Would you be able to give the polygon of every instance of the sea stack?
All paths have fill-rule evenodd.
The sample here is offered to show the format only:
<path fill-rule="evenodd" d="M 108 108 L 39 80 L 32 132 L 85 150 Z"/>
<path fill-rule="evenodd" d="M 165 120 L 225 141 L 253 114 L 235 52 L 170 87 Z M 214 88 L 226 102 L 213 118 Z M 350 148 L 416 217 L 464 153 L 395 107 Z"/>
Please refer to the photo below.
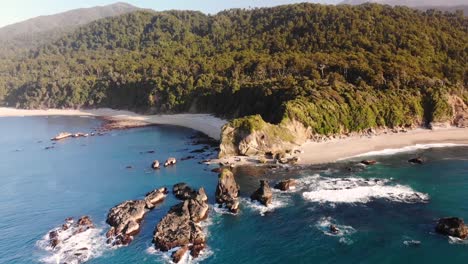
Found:
<path fill-rule="evenodd" d="M 172 157 L 171 157 L 169 158 L 168 158 L 164 164 L 165 167 L 172 165 L 175 165 L 176 163 L 176 158 Z"/>
<path fill-rule="evenodd" d="M 233 213 L 237 213 L 239 205 L 238 197 L 239 193 L 239 186 L 235 181 L 233 173 L 227 168 L 223 168 L 220 174 L 219 173 L 218 183 L 215 196 L 216 196 L 216 202 L 223 206 L 224 206 L 228 209 Z"/>
<path fill-rule="evenodd" d="M 262 204 L 266 206 L 268 206 L 270 203 L 271 205 L 272 197 L 272 192 L 267 180 L 260 180 L 260 187 L 251 195 L 251 199 L 254 200 L 258 201 Z"/>
<path fill-rule="evenodd" d="M 294 179 L 286 179 L 288 180 L 283 180 L 277 183 L 274 187 L 276 189 L 283 191 L 287 191 L 295 188 L 297 181 Z"/>

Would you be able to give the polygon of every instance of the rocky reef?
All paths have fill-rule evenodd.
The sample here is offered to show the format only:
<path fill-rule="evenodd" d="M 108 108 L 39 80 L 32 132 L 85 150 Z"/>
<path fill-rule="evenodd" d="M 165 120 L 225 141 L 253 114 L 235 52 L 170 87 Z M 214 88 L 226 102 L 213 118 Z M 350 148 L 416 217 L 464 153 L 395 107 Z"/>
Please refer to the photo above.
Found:
<path fill-rule="evenodd" d="M 187 199 L 171 208 L 167 214 L 157 225 L 154 232 L 153 242 L 156 249 L 163 251 L 168 251 L 172 249 L 180 247 L 180 248 L 172 253 L 172 258 L 175 263 L 179 262 L 183 255 L 188 251 L 190 251 L 191 256 L 195 258 L 199 256 L 200 252 L 206 247 L 205 242 L 206 240 L 205 235 L 199 223 L 208 217 L 209 207 L 207 203 L 207 197 L 203 188 L 201 188 L 194 197 Z"/>
<path fill-rule="evenodd" d="M 437 233 L 462 239 L 464 239 L 468 238 L 468 226 L 466 226 L 463 219 L 456 217 L 448 217 L 446 218 L 442 218 L 438 220 L 437 224 L 435 229 Z"/>

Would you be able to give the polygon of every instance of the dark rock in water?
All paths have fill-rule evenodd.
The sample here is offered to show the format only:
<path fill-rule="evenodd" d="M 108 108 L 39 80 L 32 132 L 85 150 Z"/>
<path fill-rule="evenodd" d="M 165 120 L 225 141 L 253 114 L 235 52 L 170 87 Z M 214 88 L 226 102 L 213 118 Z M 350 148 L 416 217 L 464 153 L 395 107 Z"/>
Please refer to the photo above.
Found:
<path fill-rule="evenodd" d="M 466 239 L 468 236 L 468 228 L 464 223 L 463 219 L 456 217 L 449 217 L 447 218 L 443 218 L 439 219 L 435 229 L 439 234 L 455 237 L 462 239 Z"/>
<path fill-rule="evenodd" d="M 190 153 L 202 153 L 206 151 L 206 149 L 204 148 L 200 148 L 202 149 L 198 149 L 190 151 Z"/>
<path fill-rule="evenodd" d="M 424 161 L 421 157 L 417 157 L 415 158 L 409 159 L 408 161 L 409 163 L 418 164 L 423 164 L 424 162 Z"/>
<path fill-rule="evenodd" d="M 251 195 L 251 199 L 259 201 L 262 204 L 266 206 L 267 206 L 271 203 L 272 199 L 272 192 L 267 180 L 260 180 L 260 187 Z"/>
<path fill-rule="evenodd" d="M 197 195 L 197 192 L 190 187 L 185 183 L 178 183 L 173 186 L 173 193 L 176 198 L 181 200 L 185 200 L 193 198 Z"/>
<path fill-rule="evenodd" d="M 218 167 L 216 168 L 214 168 L 210 171 L 216 173 L 220 173 L 222 169 L 223 168 Z"/>
<path fill-rule="evenodd" d="M 125 169 L 132 169 L 134 167 L 130 165 L 129 165 L 125 167 L 127 168 Z"/>
<path fill-rule="evenodd" d="M 377 161 L 373 160 L 364 160 L 360 162 L 361 164 L 368 165 L 373 165 L 377 163 Z"/>
<path fill-rule="evenodd" d="M 187 156 L 182 158 L 181 157 L 181 161 L 183 161 L 193 159 L 196 157 L 194 156 Z"/>
<path fill-rule="evenodd" d="M 218 184 L 216 190 L 216 202 L 220 204 L 226 206 L 232 213 L 237 213 L 239 204 L 238 200 L 239 190 L 239 186 L 235 181 L 233 173 L 229 169 L 223 168 L 221 172 L 218 179 Z"/>
<path fill-rule="evenodd" d="M 156 189 L 146 194 L 144 201 L 145 201 L 147 210 L 148 209 L 152 209 L 158 204 L 164 201 L 165 197 L 167 196 L 168 192 L 167 188 L 163 187 L 163 188 Z"/>
<path fill-rule="evenodd" d="M 331 224 L 329 227 L 330 232 L 334 234 L 340 233 L 338 232 L 340 231 L 336 226 L 336 225 Z"/>
<path fill-rule="evenodd" d="M 129 200 L 131 201 L 126 201 L 112 208 L 108 213 L 106 222 L 115 230 L 110 231 L 114 236 L 114 245 L 127 245 L 127 242 L 132 240 L 132 236 L 138 233 L 140 228 L 140 223 L 144 216 L 146 212 L 146 202 L 142 200 Z"/>
<path fill-rule="evenodd" d="M 146 151 L 146 153 L 151 154 L 155 153 L 155 151 L 153 150 L 148 150 L 150 151 Z"/>
<path fill-rule="evenodd" d="M 171 256 L 172 259 L 174 263 L 179 263 L 182 258 L 189 249 L 189 247 L 188 246 L 184 246 L 182 247 L 176 251 L 173 252 Z"/>
<path fill-rule="evenodd" d="M 157 225 L 154 233 L 153 242 L 155 244 L 155 248 L 163 251 L 167 251 L 177 247 L 183 247 L 172 254 L 173 261 L 177 263 L 187 250 L 191 249 L 191 255 L 197 257 L 201 250 L 205 249 L 205 235 L 198 223 L 208 217 L 209 205 L 206 203 L 207 197 L 202 187 L 194 198 L 188 199 L 172 207 L 164 218 Z"/>
<path fill-rule="evenodd" d="M 297 183 L 298 182 L 294 179 L 286 179 L 288 180 L 283 180 L 277 183 L 274 187 L 276 189 L 278 189 L 282 191 L 287 191 L 295 187 Z"/>
<path fill-rule="evenodd" d="M 53 149 L 56 147 L 54 146 L 48 146 L 44 148 L 46 150 Z"/>

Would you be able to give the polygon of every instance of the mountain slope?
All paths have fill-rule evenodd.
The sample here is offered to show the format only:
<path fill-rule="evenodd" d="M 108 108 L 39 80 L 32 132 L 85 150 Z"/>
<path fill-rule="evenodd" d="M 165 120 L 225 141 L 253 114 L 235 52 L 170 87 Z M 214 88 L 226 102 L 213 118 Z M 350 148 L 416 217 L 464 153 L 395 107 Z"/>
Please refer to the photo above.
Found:
<path fill-rule="evenodd" d="M 459 10 L 463 11 L 464 15 L 468 17 L 468 3 L 464 0 L 458 0 L 446 1 L 442 2 L 439 0 L 434 0 L 430 1 L 424 0 L 345 0 L 339 4 L 359 5 L 361 4 L 370 3 L 385 4 L 393 6 L 405 6 L 424 11 L 431 9 L 433 9 L 445 12 L 449 12 L 453 13 Z"/>
<path fill-rule="evenodd" d="M 235 118 L 258 114 L 267 122 L 298 128 L 297 122 L 306 127 L 314 134 L 330 135 L 364 130 L 375 127 L 412 126 L 434 122 L 450 122 L 454 113 L 448 102 L 448 95 L 456 95 L 468 103 L 468 48 L 467 17 L 439 12 L 424 12 L 402 7 L 395 8 L 373 4 L 357 6 L 329 6 L 310 4 L 297 4 L 270 8 L 247 10 L 236 9 L 224 11 L 212 16 L 190 11 L 146 12 L 139 11 L 90 23 L 53 42 L 32 50 L 26 58 L 20 57 L 0 64 L 0 99 L 5 105 L 26 108 L 53 107 L 109 107 L 135 110 L 148 113 L 199 112 L 209 112 L 229 118 Z M 232 124 L 248 132 L 234 134 L 233 140 L 261 127 L 270 128 L 254 118 L 248 118 Z M 265 129 L 284 139 L 294 138 L 289 134 L 282 134 L 281 130 Z M 265 134 L 258 134 L 259 143 Z"/>

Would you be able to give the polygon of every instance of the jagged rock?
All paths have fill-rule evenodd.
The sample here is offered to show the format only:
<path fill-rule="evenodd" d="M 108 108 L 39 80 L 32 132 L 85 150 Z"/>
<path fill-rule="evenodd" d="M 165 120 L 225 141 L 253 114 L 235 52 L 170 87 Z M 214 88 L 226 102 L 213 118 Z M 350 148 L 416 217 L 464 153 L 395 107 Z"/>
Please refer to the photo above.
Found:
<path fill-rule="evenodd" d="M 176 247 L 183 247 L 172 255 L 173 261 L 177 263 L 186 251 L 190 248 L 192 257 L 197 257 L 201 250 L 205 249 L 205 236 L 201 228 L 197 223 L 207 218 L 209 207 L 206 201 L 206 195 L 202 187 L 194 198 L 188 199 L 172 207 L 164 218 L 157 225 L 154 233 L 153 242 L 156 248 L 162 251 L 167 251 Z M 191 243 L 192 247 L 188 247 Z M 181 249 L 185 247 L 188 249 Z"/>
<path fill-rule="evenodd" d="M 364 160 L 360 162 L 361 164 L 368 165 L 373 165 L 377 163 L 377 161 L 373 160 Z"/>
<path fill-rule="evenodd" d="M 197 192 L 190 187 L 185 183 L 178 183 L 173 186 L 173 193 L 176 198 L 180 200 L 184 200 L 188 199 L 193 198 L 197 195 Z"/>
<path fill-rule="evenodd" d="M 330 232 L 334 234 L 340 233 L 339 232 L 340 230 L 334 225 L 332 223 L 329 227 Z"/>
<path fill-rule="evenodd" d="M 164 164 L 165 167 L 172 165 L 175 165 L 176 163 L 176 158 L 172 157 L 171 157 L 169 158 L 168 158 Z"/>
<path fill-rule="evenodd" d="M 233 173 L 228 169 L 224 168 L 221 172 L 219 176 L 218 183 L 216 191 L 216 202 L 227 207 L 232 213 L 237 213 L 238 209 L 238 205 L 239 185 L 235 181 Z"/>
<path fill-rule="evenodd" d="M 153 191 L 146 194 L 145 198 L 146 208 L 151 209 L 152 209 L 159 203 L 163 202 L 168 192 L 167 188 L 163 187 L 163 188 L 153 190 Z"/>
<path fill-rule="evenodd" d="M 449 217 L 447 218 L 443 218 L 439 219 L 435 229 L 436 231 L 437 232 L 441 234 L 459 238 L 462 239 L 466 239 L 468 236 L 468 228 L 464 223 L 463 219 L 456 217 Z"/>
<path fill-rule="evenodd" d="M 188 246 L 184 246 L 182 247 L 176 251 L 173 252 L 171 256 L 172 259 L 174 263 L 179 263 L 182 258 L 189 249 L 189 247 Z"/>
<path fill-rule="evenodd" d="M 267 206 L 271 203 L 272 199 L 272 192 L 267 180 L 260 180 L 260 187 L 251 195 L 251 199 L 259 201 L 262 204 L 266 206 Z"/>
<path fill-rule="evenodd" d="M 415 158 L 409 159 L 408 161 L 409 163 L 418 164 L 423 164 L 424 162 L 424 161 L 421 157 L 417 157 Z"/>
<path fill-rule="evenodd" d="M 129 200 L 131 201 L 126 201 L 112 208 L 108 213 L 106 222 L 111 226 L 115 228 L 114 234 L 115 238 L 114 244 L 120 245 L 121 244 L 126 245 L 140 229 L 140 225 L 139 224 L 143 218 L 146 212 L 146 202 L 142 200 Z"/>
<path fill-rule="evenodd" d="M 274 187 L 276 189 L 278 189 L 282 191 L 287 191 L 295 187 L 297 183 L 298 182 L 294 179 L 286 179 L 288 180 L 283 180 L 277 183 Z"/>
<path fill-rule="evenodd" d="M 151 166 L 153 169 L 159 169 L 160 168 L 160 164 L 158 160 L 154 160 Z"/>

